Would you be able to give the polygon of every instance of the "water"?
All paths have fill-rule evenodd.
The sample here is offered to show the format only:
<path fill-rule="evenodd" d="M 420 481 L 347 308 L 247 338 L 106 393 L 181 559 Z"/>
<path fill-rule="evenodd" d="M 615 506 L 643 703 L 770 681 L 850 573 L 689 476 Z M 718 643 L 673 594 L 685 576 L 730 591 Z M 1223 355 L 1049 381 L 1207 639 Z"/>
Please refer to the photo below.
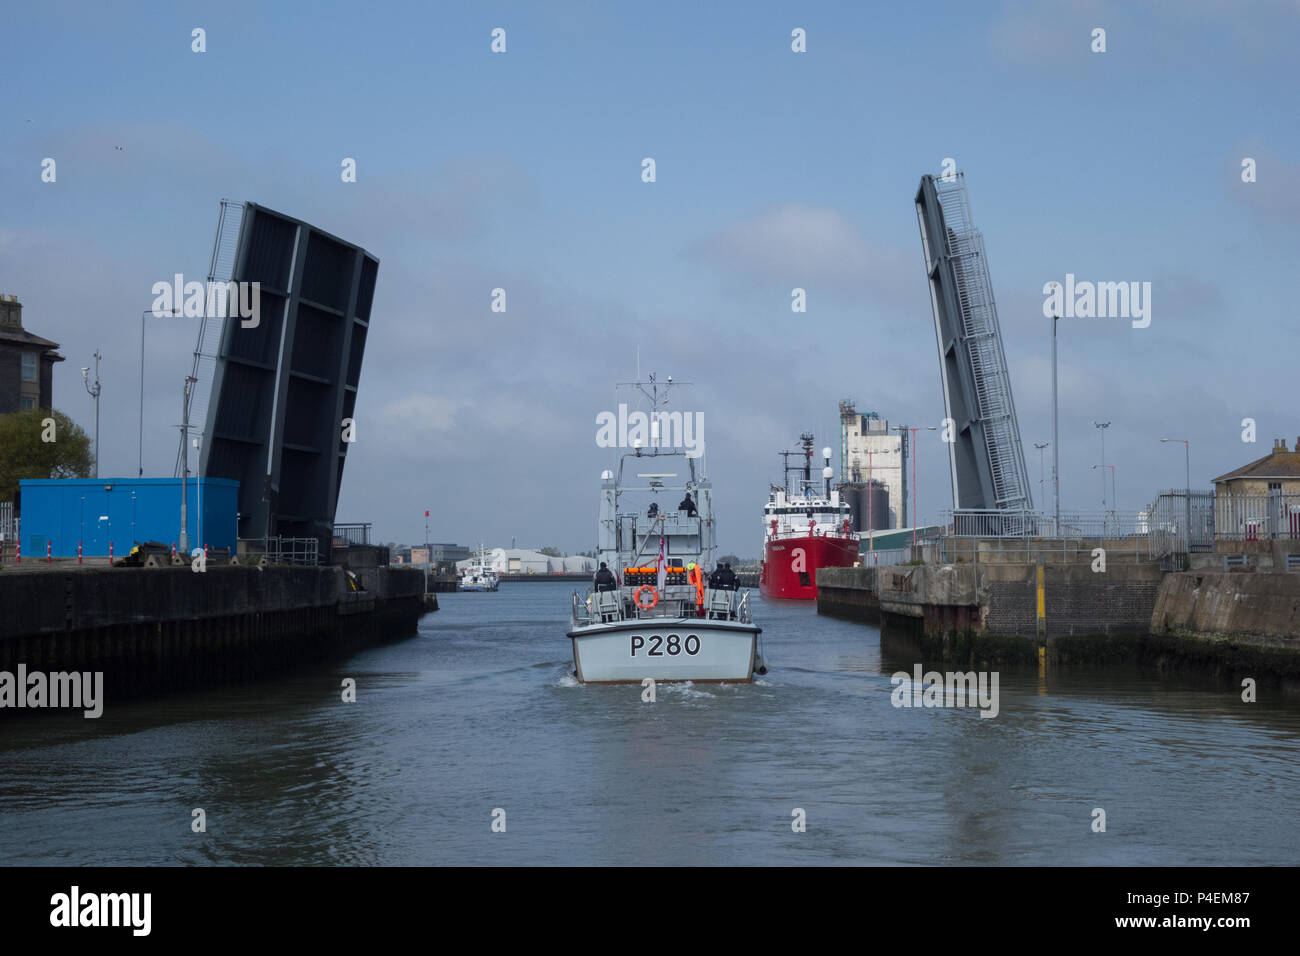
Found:
<path fill-rule="evenodd" d="M 291 679 L 179 698 L 108 706 L 101 720 L 45 715 L 0 721 L 0 862 L 8 864 L 937 864 L 1292 864 L 1300 851 L 1300 702 L 1242 704 L 1238 692 L 1121 669 L 1052 670 L 1041 683 L 1036 669 L 1001 671 L 999 717 L 984 720 L 972 709 L 894 709 L 889 673 L 911 669 L 912 659 L 882 656 L 876 629 L 823 617 L 804 604 L 759 602 L 756 609 L 772 671 L 751 686 L 660 686 L 656 704 L 642 704 L 639 687 L 584 687 L 573 682 L 565 630 L 571 585 L 504 584 L 498 593 L 439 595 L 443 609 L 424 618 L 418 636 Z M 359 684 L 356 704 L 340 702 L 345 676 Z M 191 832 L 191 810 L 206 811 L 207 833 Z M 1096 807 L 1107 811 L 1107 832 L 1090 831 Z M 493 808 L 505 810 L 506 833 L 491 832 Z M 793 809 L 806 811 L 807 832 L 791 831 Z"/>

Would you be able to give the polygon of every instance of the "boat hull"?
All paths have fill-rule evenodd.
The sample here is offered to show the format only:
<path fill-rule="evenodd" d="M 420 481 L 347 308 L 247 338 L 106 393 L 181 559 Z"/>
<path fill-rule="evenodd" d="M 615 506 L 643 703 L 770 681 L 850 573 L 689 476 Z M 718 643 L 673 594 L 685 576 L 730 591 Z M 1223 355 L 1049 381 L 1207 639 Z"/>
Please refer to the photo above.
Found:
<path fill-rule="evenodd" d="M 568 634 L 573 646 L 575 675 L 580 682 L 603 684 L 640 683 L 647 678 L 660 682 L 685 681 L 700 682 L 751 682 L 758 659 L 757 639 L 762 628 L 741 622 L 691 618 L 646 618 L 607 624 L 595 624 L 570 630 Z"/>
<path fill-rule="evenodd" d="M 764 597 L 800 600 L 815 600 L 817 596 L 816 569 L 823 567 L 851 567 L 859 557 L 859 544 L 855 538 L 835 536 L 806 536 L 768 539 L 765 544 L 764 562 L 760 581 L 760 592 Z"/>

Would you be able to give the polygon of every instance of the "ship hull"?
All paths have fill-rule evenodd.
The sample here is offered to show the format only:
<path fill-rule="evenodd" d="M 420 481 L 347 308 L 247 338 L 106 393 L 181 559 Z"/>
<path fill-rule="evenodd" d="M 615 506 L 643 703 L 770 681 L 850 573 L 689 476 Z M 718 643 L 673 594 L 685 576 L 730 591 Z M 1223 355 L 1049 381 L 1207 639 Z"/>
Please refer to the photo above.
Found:
<path fill-rule="evenodd" d="M 648 677 L 656 681 L 729 682 L 745 683 L 752 681 L 757 657 L 757 638 L 762 629 L 751 624 L 695 618 L 649 618 L 606 625 L 597 624 L 573 629 L 567 633 L 573 644 L 575 675 L 580 682 L 592 684 L 639 683 Z"/>
<path fill-rule="evenodd" d="M 812 600 L 817 598 L 816 569 L 823 567 L 851 567 L 859 557 L 859 545 L 857 539 L 834 536 L 803 536 L 768 539 L 765 544 L 764 562 L 760 580 L 760 592 L 764 597 L 781 599 Z"/>

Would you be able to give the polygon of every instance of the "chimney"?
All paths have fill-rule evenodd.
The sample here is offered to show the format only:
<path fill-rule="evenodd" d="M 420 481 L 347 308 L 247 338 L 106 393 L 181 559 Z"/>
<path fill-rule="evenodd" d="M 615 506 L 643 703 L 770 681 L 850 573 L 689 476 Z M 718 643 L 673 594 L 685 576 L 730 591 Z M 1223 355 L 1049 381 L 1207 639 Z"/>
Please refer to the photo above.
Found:
<path fill-rule="evenodd" d="M 16 331 L 22 329 L 21 316 L 22 305 L 18 302 L 16 294 L 0 295 L 0 328 L 8 329 Z"/>

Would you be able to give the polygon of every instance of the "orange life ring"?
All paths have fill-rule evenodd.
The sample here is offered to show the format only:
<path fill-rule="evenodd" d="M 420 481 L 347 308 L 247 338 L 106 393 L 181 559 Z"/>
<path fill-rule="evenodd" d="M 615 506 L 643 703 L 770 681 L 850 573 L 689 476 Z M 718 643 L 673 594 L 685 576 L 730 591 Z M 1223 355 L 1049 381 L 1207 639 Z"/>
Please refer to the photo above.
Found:
<path fill-rule="evenodd" d="M 633 594 L 634 603 L 641 609 L 652 609 L 657 605 L 659 597 L 657 590 L 651 585 L 646 584 L 641 586 Z M 653 598 L 649 604 L 642 604 L 640 599 L 643 592 L 648 590 L 651 594 Z"/>

